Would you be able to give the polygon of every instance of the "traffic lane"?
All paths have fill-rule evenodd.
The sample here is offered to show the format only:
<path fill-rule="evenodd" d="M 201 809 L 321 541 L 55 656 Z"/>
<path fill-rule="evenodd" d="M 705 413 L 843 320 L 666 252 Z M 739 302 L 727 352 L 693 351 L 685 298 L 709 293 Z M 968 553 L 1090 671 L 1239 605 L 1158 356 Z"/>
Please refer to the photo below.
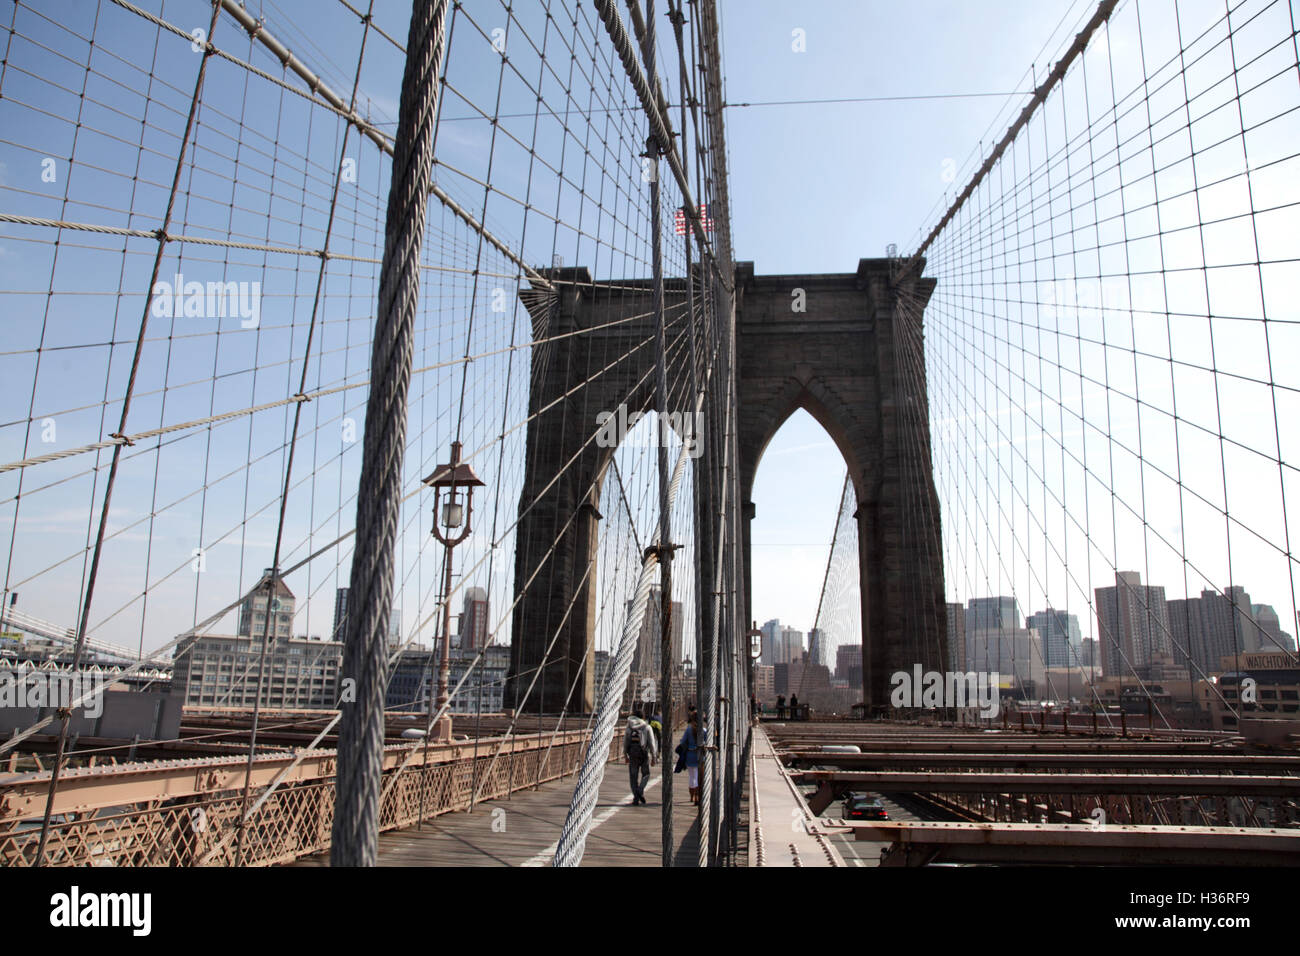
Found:
<path fill-rule="evenodd" d="M 837 833 L 833 837 L 841 854 L 850 865 L 858 867 L 878 867 L 884 850 L 881 844 L 870 841 L 856 841 L 851 834 Z M 908 800 L 905 795 L 884 794 L 876 792 L 867 792 L 866 796 L 879 799 L 886 810 L 891 821 L 908 822 L 930 821 L 944 818 L 940 815 L 919 804 L 905 805 L 902 801 Z M 828 809 L 824 816 L 831 819 L 846 819 L 844 803 L 841 799 Z"/>

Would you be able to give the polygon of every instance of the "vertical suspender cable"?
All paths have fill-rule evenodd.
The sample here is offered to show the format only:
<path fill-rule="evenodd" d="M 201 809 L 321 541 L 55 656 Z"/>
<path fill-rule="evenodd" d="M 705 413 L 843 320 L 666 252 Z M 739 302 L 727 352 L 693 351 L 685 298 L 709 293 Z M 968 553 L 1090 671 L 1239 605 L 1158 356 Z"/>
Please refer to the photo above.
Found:
<path fill-rule="evenodd" d="M 723 456 L 718 491 L 720 499 L 716 525 L 717 529 L 716 546 L 714 550 L 715 572 L 712 590 L 712 625 L 708 637 L 709 642 L 708 665 L 705 683 L 705 696 L 701 701 L 704 719 L 714 736 L 707 740 L 708 746 L 701 748 L 700 779 L 701 792 L 698 861 L 701 868 L 717 861 L 713 848 L 717 817 L 715 795 L 715 783 L 718 764 L 716 743 L 718 739 L 717 702 L 717 660 L 719 652 L 719 630 L 722 624 L 724 554 L 726 525 L 727 493 L 729 476 L 725 456 Z M 728 393 L 724 431 L 724 442 L 732 427 L 731 416 L 730 391 L 733 380 L 728 374 L 724 379 L 727 383 Z"/>
<path fill-rule="evenodd" d="M 696 545 L 694 576 L 695 594 L 694 622 L 697 636 L 695 656 L 696 672 L 694 698 L 702 717 L 708 654 L 706 622 L 706 579 L 698 542 L 711 540 L 709 497 L 709 484 L 706 468 L 696 468 L 693 472 L 695 508 L 694 538 Z M 669 18 L 673 24 L 679 64 L 681 141 L 681 152 L 687 155 L 687 135 L 689 128 L 687 113 L 688 100 L 693 100 L 692 83 L 688 73 L 683 33 L 685 19 L 681 0 L 669 1 Z M 699 391 L 700 383 L 696 322 L 697 313 L 692 250 L 692 236 L 690 230 L 683 230 L 692 390 Z M 704 757 L 707 752 L 701 745 L 697 795 L 697 865 L 707 865 L 707 845 L 706 836 L 708 806 Z M 689 432 L 696 442 L 703 441 L 702 436 Z"/>
<path fill-rule="evenodd" d="M 727 749 L 726 785 L 728 797 L 727 820 L 729 837 L 727 846 L 728 864 L 734 862 L 732 856 L 736 846 L 738 812 L 740 803 L 738 789 L 738 753 L 736 747 L 739 688 L 740 679 L 737 672 L 737 651 L 748 624 L 743 614 L 745 600 L 741 599 L 733 602 L 726 655 L 728 669 L 727 698 L 722 704 L 724 715 L 720 720 L 725 720 L 728 728 Z M 735 302 L 733 297 L 728 296 L 726 302 L 730 331 L 729 336 L 731 377 L 733 381 L 738 372 Z M 732 541 L 736 556 L 733 572 L 737 584 L 748 579 L 740 536 L 733 530 Z M 733 510 L 740 501 L 739 469 L 733 466 L 731 473 Z M 733 465 L 739 460 L 737 427 L 729 437 L 728 454 Z M 739 423 L 738 394 L 734 388 L 731 393 L 733 421 Z"/>
<path fill-rule="evenodd" d="M 553 859 L 554 867 L 577 867 L 581 860 L 613 739 L 623 695 L 646 612 L 658 557 L 666 548 L 647 547 L 631 606 L 627 615 L 602 693 L 595 725 Z M 685 470 L 687 447 L 683 445 L 676 462 L 669 491 L 669 503 L 674 502 Z M 697 400 L 696 409 L 701 408 L 702 394 Z"/>
<path fill-rule="evenodd" d="M 659 158 L 672 144 L 660 142 L 652 126 L 647 142 L 647 152 L 651 160 L 650 203 L 653 289 L 652 300 L 656 333 L 656 393 L 655 404 L 660 416 L 658 423 L 659 535 L 661 577 L 660 650 L 660 681 L 659 694 L 663 741 L 671 742 L 673 738 L 673 715 L 671 624 L 672 597 L 671 584 L 671 526 L 667 438 L 668 427 L 666 351 L 659 170 Z M 671 867 L 673 858 L 673 775 L 666 767 L 662 776 L 661 841 L 662 866 Z M 654 9 L 653 0 L 646 0 L 647 16 L 643 53 L 651 89 L 656 89 Z"/>
<path fill-rule="evenodd" d="M 439 66 L 442 58 L 447 0 L 415 0 L 411 17 L 386 220 L 386 234 L 373 348 L 356 522 L 356 548 L 350 578 L 350 600 L 342 674 L 355 683 L 355 700 L 342 699 L 335 808 L 331 846 L 332 866 L 371 866 L 376 859 L 381 787 L 387 659 L 385 644 L 391 611 L 396 533 L 399 524 L 407 411 L 420 276 L 419 267 L 431 177 Z"/>
<path fill-rule="evenodd" d="M 163 222 L 157 233 L 158 243 L 149 286 L 150 296 L 157 281 L 168 238 L 168 233 L 195 122 L 209 58 L 215 50 L 210 39 L 218 21 L 219 7 L 214 5 L 207 35 L 208 39 L 198 70 Z M 114 445 L 99 521 L 97 533 L 71 666 L 73 672 L 79 669 L 86 644 L 90 612 L 105 536 L 111 501 L 124 442 Z M 71 710 L 70 706 L 59 711 L 60 730 L 35 861 L 36 866 L 42 865 L 61 768 L 66 749 Z M 122 407 L 118 430 L 114 437 L 124 436 L 145 341 L 152 301 L 146 298 Z"/>
<path fill-rule="evenodd" d="M 280 567 L 289 494 L 292 486 L 293 470 L 304 403 L 298 401 L 295 405 L 279 508 L 279 515 L 271 568 L 267 582 L 268 594 L 262 640 L 258 655 L 258 671 L 257 690 L 254 700 L 236 846 L 234 866 L 239 867 L 243 859 L 244 838 L 251 815 L 248 810 L 262 703 L 266 681 L 267 647 L 280 635 L 272 633 L 273 611 L 277 609 L 281 582 Z M 311 314 L 297 394 L 304 395 L 307 391 L 312 347 L 321 311 L 321 304 L 329 259 L 328 254 L 335 223 L 342 177 L 335 175 L 331 193 L 329 210 L 323 241 L 323 251 L 317 273 Z M 355 108 L 366 44 L 370 29 L 370 22 L 367 14 L 358 58 L 351 98 L 351 109 Z M 345 127 L 339 158 L 340 168 L 346 156 L 349 134 L 353 125 L 350 120 Z M 254 628 L 250 623 L 250 637 Z"/>

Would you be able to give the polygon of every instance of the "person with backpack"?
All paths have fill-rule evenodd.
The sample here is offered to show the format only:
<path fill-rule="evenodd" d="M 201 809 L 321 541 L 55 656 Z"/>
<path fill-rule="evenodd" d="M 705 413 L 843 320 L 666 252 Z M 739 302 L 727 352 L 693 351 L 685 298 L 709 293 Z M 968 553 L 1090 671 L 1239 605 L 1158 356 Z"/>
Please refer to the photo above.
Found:
<path fill-rule="evenodd" d="M 632 805 L 648 803 L 643 792 L 650 775 L 650 767 L 657 757 L 657 750 L 654 732 L 646 721 L 641 718 L 639 705 L 629 717 L 625 734 L 624 749 L 625 758 L 629 765 L 629 776 L 633 796 Z"/>

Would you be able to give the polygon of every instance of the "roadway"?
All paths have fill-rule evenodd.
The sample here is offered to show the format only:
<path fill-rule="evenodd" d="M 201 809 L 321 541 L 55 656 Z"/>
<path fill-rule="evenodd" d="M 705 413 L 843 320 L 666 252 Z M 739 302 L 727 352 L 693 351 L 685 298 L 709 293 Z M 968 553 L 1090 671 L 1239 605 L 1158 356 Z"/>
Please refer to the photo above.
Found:
<path fill-rule="evenodd" d="M 868 795 L 878 798 L 886 809 L 891 821 L 906 822 L 956 821 L 961 819 L 911 795 L 869 792 Z M 855 840 L 852 832 L 832 831 L 832 837 L 846 864 L 858 867 L 878 867 L 883 850 L 881 844 Z M 843 802 L 837 801 L 823 815 L 823 819 L 834 821 L 843 820 Z"/>

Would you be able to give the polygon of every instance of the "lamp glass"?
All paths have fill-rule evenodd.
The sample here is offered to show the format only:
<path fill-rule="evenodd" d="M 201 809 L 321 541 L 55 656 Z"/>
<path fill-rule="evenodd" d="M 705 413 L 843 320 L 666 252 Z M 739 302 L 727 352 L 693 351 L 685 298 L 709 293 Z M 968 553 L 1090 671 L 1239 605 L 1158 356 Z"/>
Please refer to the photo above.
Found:
<path fill-rule="evenodd" d="M 454 499 L 449 499 L 443 505 L 443 525 L 447 528 L 459 528 L 463 519 L 463 507 L 461 503 Z"/>

